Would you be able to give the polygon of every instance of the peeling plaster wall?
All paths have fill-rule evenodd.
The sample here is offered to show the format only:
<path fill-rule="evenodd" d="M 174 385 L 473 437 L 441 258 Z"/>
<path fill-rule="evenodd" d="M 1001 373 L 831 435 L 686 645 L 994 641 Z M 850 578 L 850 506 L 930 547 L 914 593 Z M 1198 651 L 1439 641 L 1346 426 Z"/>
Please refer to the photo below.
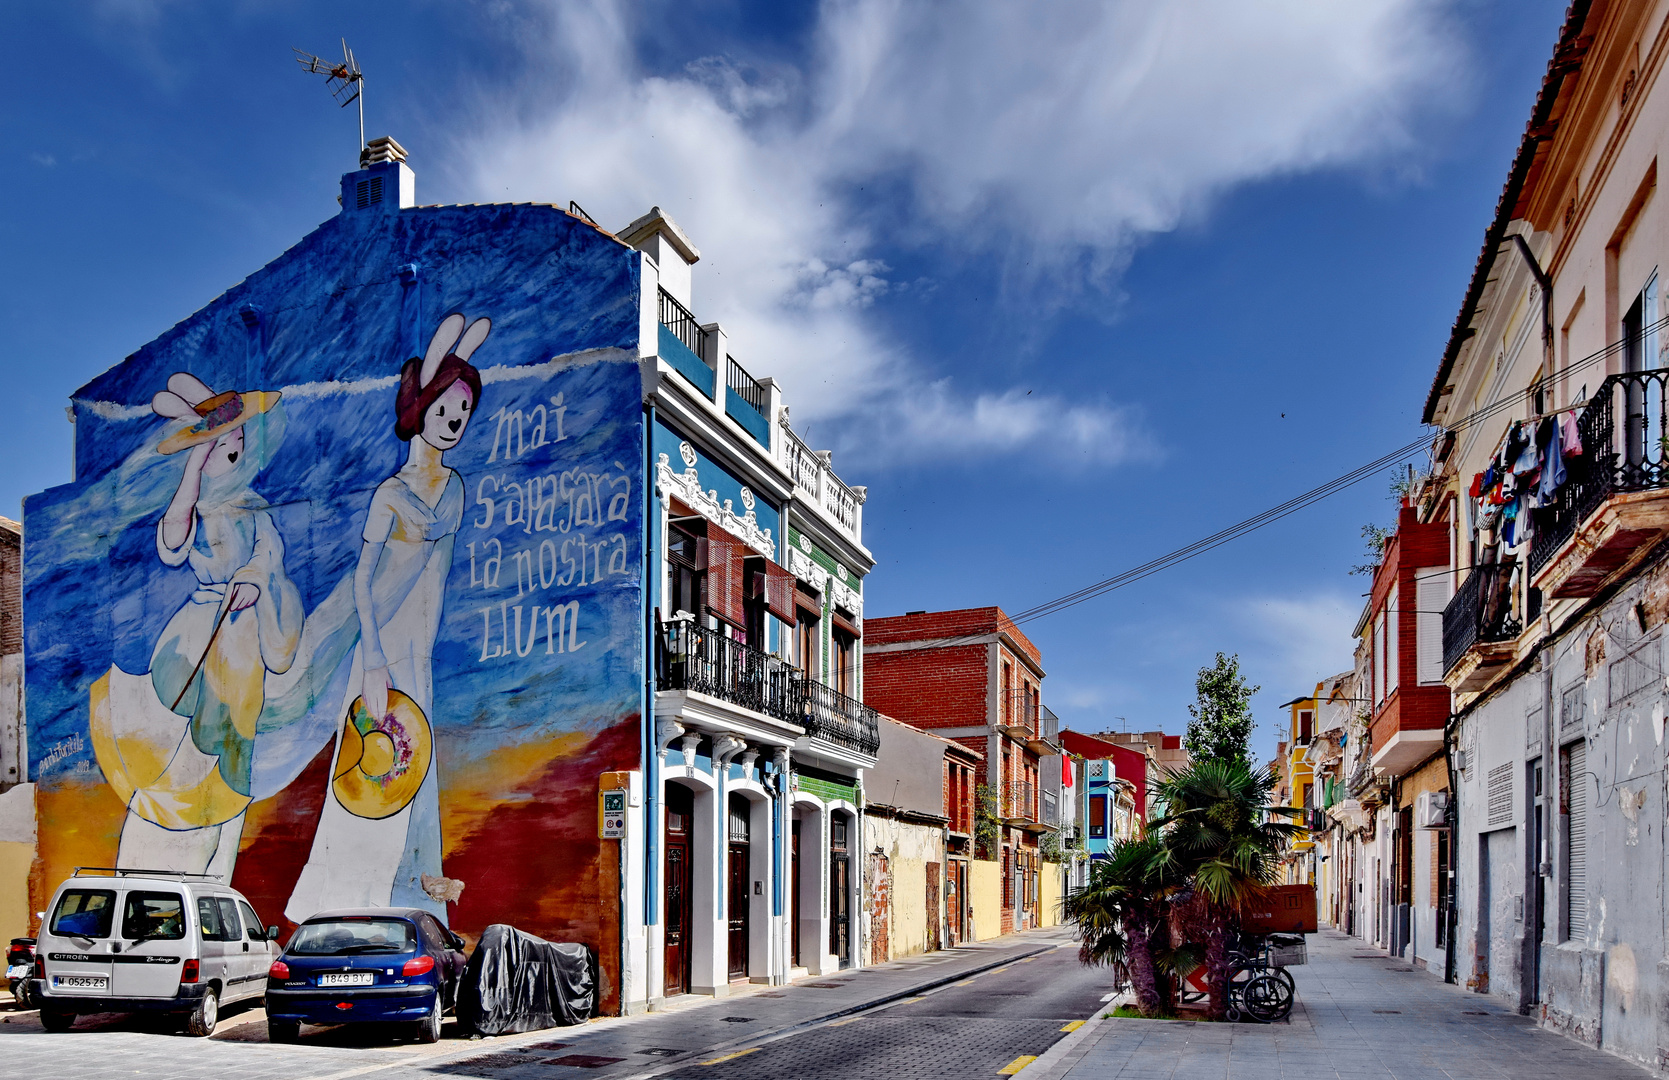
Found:
<path fill-rule="evenodd" d="M 1650 1066 L 1669 1065 L 1669 963 L 1665 961 L 1665 717 L 1669 712 L 1669 692 L 1660 606 L 1647 603 L 1647 629 L 1642 633 L 1636 606 L 1669 571 L 1662 559 L 1560 636 L 1540 660 L 1464 718 L 1459 736 L 1469 764 L 1461 780 L 1459 969 L 1464 983 L 1537 1015 L 1545 1027 Z M 1569 913 L 1567 818 L 1560 812 L 1579 783 L 1587 806 L 1587 926 L 1572 937 Z M 1542 775 L 1544 812 L 1548 813 L 1545 848 L 1535 845 L 1535 764 L 1544 758 L 1543 703 L 1550 694 L 1553 747 Z M 1510 823 L 1503 823 L 1499 788 L 1491 827 L 1490 773 L 1513 765 Z M 1579 742 L 1585 746 L 1586 766 L 1562 792 L 1558 755 Z M 1534 896 L 1538 863 L 1546 860 L 1544 934 L 1537 950 Z"/>

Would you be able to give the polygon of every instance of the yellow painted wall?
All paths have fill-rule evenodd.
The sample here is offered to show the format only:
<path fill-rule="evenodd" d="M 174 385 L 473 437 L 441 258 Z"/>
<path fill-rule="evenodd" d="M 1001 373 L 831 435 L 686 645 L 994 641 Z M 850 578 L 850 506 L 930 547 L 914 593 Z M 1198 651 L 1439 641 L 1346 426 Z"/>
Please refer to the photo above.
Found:
<path fill-rule="evenodd" d="M 974 922 L 973 933 L 974 940 L 987 940 L 1001 936 L 1001 866 L 998 861 L 974 859 L 970 863 L 969 887 L 971 895 Z"/>
<path fill-rule="evenodd" d="M 925 907 L 926 861 L 919 858 L 898 858 L 892 862 L 893 890 L 891 914 L 891 958 L 896 959 L 926 952 L 927 912 Z"/>
<path fill-rule="evenodd" d="M 1051 927 L 1059 925 L 1061 921 L 1062 879 L 1062 865 L 1045 861 L 1040 864 L 1040 927 Z"/>

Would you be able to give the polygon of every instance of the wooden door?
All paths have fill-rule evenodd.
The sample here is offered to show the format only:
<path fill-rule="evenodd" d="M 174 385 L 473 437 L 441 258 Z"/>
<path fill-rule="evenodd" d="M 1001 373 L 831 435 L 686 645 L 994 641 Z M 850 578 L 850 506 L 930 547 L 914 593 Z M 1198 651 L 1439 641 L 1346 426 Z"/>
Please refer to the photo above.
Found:
<path fill-rule="evenodd" d="M 728 973 L 731 980 L 744 979 L 748 976 L 750 886 L 749 863 L 749 836 L 751 808 L 744 796 L 732 794 L 729 802 L 727 898 L 728 933 Z"/>
<path fill-rule="evenodd" d="M 844 967 L 850 963 L 850 926 L 848 830 L 848 820 L 845 815 L 836 813 L 831 820 L 830 860 L 829 865 L 830 951 Z"/>
<path fill-rule="evenodd" d="M 941 863 L 929 861 L 925 865 L 926 876 L 925 897 L 927 917 L 927 936 L 926 947 L 930 950 L 938 950 L 942 948 L 942 928 Z"/>
<path fill-rule="evenodd" d="M 664 907 L 665 935 L 664 958 L 664 991 L 666 995 L 686 994 L 689 990 L 691 907 L 690 881 L 692 858 L 693 793 L 677 784 L 667 784 L 665 803 L 665 856 Z"/>
<path fill-rule="evenodd" d="M 801 957 L 800 934 L 800 907 L 801 873 L 800 854 L 801 820 L 797 818 L 792 821 L 791 836 L 791 899 L 790 908 L 791 930 L 791 953 L 793 964 L 800 966 L 805 966 Z"/>

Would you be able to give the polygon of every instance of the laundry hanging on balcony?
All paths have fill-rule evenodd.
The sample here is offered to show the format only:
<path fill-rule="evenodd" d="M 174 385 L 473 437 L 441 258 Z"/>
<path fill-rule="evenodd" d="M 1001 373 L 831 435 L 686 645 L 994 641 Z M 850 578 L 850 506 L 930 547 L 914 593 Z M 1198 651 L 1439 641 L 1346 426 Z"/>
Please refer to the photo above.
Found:
<path fill-rule="evenodd" d="M 1498 541 L 1508 550 L 1519 548 L 1531 540 L 1537 520 L 1533 512 L 1550 506 L 1569 479 L 1568 459 L 1584 452 L 1573 409 L 1515 422 L 1508 427 L 1484 471 L 1475 475 L 1467 493 L 1473 505 L 1474 536 L 1500 533 L 1483 538 L 1487 547 Z"/>

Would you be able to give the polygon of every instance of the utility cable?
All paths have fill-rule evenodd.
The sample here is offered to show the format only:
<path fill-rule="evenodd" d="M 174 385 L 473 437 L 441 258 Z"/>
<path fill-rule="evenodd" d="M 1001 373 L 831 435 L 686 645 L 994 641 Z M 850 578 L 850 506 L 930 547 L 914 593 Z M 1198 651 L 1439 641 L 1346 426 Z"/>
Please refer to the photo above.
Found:
<path fill-rule="evenodd" d="M 1039 619 L 1099 597 L 1222 546 L 1344 490 L 1392 464 L 1432 445 L 1432 436 L 1422 435 L 1419 439 L 1200 540 L 1171 551 L 1131 569 L 1014 614 L 1009 620 L 1016 625 Z M 1444 429 L 1445 433 L 1455 435 L 1527 400 L 1553 380 L 1571 374 L 1605 360 L 1625 349 L 1631 341 L 1641 342 L 1669 327 L 1669 315 L 1641 329 L 1635 337 L 1622 339 L 1551 374 L 1520 391 L 1502 397 L 1470 413 Z M 901 644 L 906 649 L 937 648 L 977 642 L 982 635 L 965 635 Z M 1570 409 L 1587 403 L 1577 402 Z"/>

